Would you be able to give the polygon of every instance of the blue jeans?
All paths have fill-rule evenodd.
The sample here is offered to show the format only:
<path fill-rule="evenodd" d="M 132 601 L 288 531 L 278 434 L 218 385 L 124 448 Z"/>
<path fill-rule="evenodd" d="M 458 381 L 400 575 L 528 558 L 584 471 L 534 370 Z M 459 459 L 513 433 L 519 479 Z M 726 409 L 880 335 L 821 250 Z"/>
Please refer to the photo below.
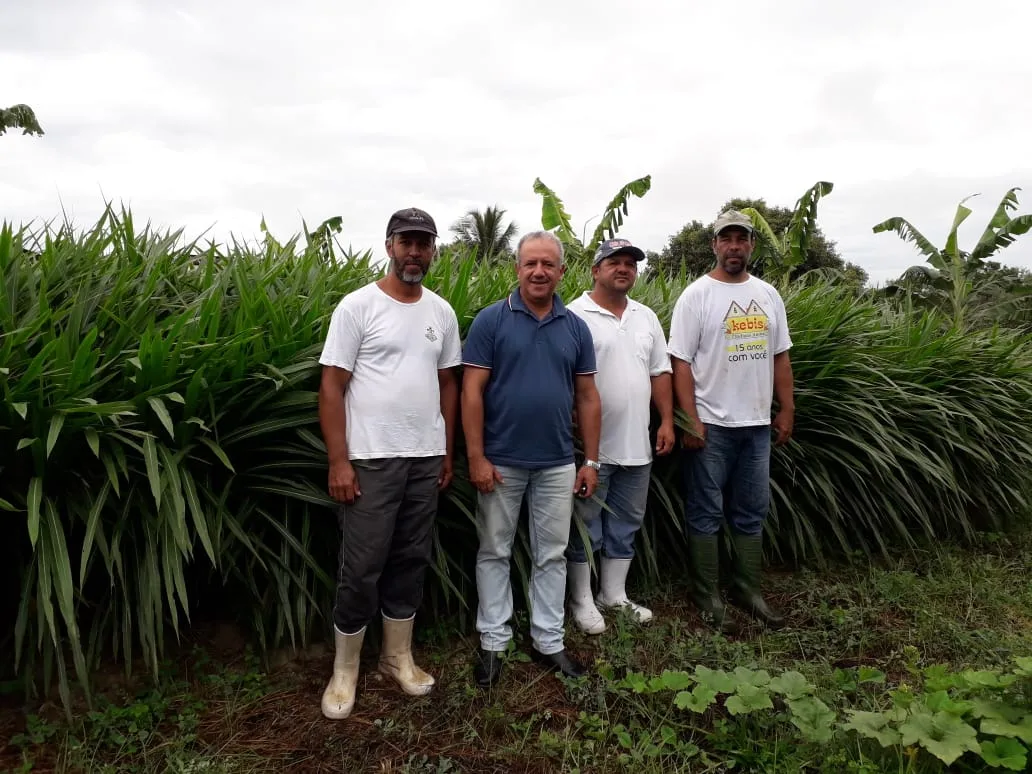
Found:
<path fill-rule="evenodd" d="M 602 465 L 598 478 L 598 486 L 594 495 L 589 499 L 575 498 L 574 512 L 584 524 L 590 539 L 592 553 L 602 550 L 605 556 L 612 559 L 629 559 L 634 557 L 634 539 L 644 520 L 652 467 L 651 463 L 628 467 L 607 463 Z M 587 561 L 583 537 L 575 527 L 571 532 L 570 542 L 566 555 L 570 561 L 582 563 Z"/>
<path fill-rule="evenodd" d="M 495 466 L 504 482 L 495 482 L 493 492 L 478 494 L 478 516 L 477 523 L 479 546 L 476 563 L 476 580 L 478 593 L 477 630 L 481 636 L 481 648 L 490 651 L 504 651 L 513 635 L 509 622 L 513 613 L 513 599 L 510 578 L 510 560 L 522 504 L 525 494 L 527 499 L 532 567 L 530 583 L 531 634 L 535 648 L 544 655 L 554 654 L 564 649 L 564 609 L 566 585 L 566 565 L 564 554 L 568 541 L 572 514 L 576 468 L 572 464 L 535 470 L 504 466 Z"/>
<path fill-rule="evenodd" d="M 771 441 L 771 429 L 768 425 L 731 428 L 706 424 L 706 441 L 703 449 L 686 451 L 682 458 L 683 481 L 685 488 L 685 518 L 689 534 L 710 535 L 718 533 L 725 515 L 733 532 L 745 535 L 760 535 L 768 512 L 770 499 L 769 465 Z"/>

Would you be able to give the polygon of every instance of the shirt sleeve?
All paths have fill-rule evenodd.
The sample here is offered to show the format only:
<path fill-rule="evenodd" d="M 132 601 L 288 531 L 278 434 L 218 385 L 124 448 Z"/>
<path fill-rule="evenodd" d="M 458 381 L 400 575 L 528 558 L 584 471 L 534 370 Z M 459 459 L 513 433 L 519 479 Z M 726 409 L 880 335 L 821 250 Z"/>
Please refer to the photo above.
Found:
<path fill-rule="evenodd" d="M 670 327 L 670 336 L 667 350 L 670 356 L 675 357 L 689 363 L 693 362 L 698 350 L 701 334 L 701 326 L 699 312 L 690 302 L 687 288 L 677 300 L 672 315 Z"/>
<path fill-rule="evenodd" d="M 446 305 L 446 320 L 444 341 L 438 363 L 438 370 L 451 368 L 460 364 L 462 360 L 461 347 L 457 317 L 450 305 Z"/>
<path fill-rule="evenodd" d="M 576 360 L 575 369 L 575 373 L 579 375 L 593 374 L 597 372 L 596 359 L 592 335 L 588 326 L 580 317 L 573 315 L 579 329 L 579 347 Z"/>
<path fill-rule="evenodd" d="M 663 373 L 668 373 L 672 372 L 672 368 L 669 356 L 666 347 L 666 339 L 660 322 L 657 316 L 653 313 L 651 316 L 651 321 L 653 332 L 653 343 L 650 355 L 649 370 L 650 376 L 657 376 Z"/>
<path fill-rule="evenodd" d="M 342 368 L 349 371 L 353 371 L 362 340 L 362 331 L 351 305 L 342 301 L 335 309 L 332 315 L 323 349 L 319 361 L 321 365 Z"/>
<path fill-rule="evenodd" d="M 789 350 L 792 346 L 785 305 L 780 295 L 775 291 L 774 300 L 776 327 L 772 344 L 772 354 L 776 355 Z"/>
<path fill-rule="evenodd" d="M 488 307 L 477 314 L 472 323 L 466 337 L 462 360 L 462 364 L 489 368 L 493 367 L 495 317 L 495 311 L 492 307 Z"/>

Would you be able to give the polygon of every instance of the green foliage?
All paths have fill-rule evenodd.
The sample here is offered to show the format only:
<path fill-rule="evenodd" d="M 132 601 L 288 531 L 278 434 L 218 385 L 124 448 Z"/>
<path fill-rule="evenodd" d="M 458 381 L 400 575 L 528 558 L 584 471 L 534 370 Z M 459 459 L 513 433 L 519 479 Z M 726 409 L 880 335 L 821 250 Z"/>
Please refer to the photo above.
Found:
<path fill-rule="evenodd" d="M 219 260 L 213 247 L 197 261 L 194 246 L 178 244 L 177 235 L 137 231 L 130 215 L 109 210 L 90 233 L 0 230 L 0 331 L 0 363 L 0 442 L 4 499 L 25 514 L 25 530 L 1 549 L 21 588 L 13 641 L 15 668 L 33 667 L 36 648 L 41 648 L 45 664 L 56 663 L 61 690 L 67 704 L 66 652 L 82 684 L 101 653 L 141 654 L 155 673 L 170 628 L 177 635 L 191 611 L 191 587 L 224 585 L 251 599 L 242 609 L 261 639 L 305 639 L 332 583 L 325 555 L 315 558 L 311 507 L 329 502 L 322 490 L 307 482 L 284 495 L 284 481 L 303 481 L 298 472 L 321 466 L 322 445 L 315 433 L 316 342 L 324 333 L 327 312 L 341 295 L 368 280 L 371 268 L 361 259 L 332 270 L 320 260 L 320 246 L 295 257 L 293 243 L 256 255 L 235 247 Z"/>
<path fill-rule="evenodd" d="M 845 262 L 839 254 L 833 241 L 828 240 L 816 222 L 816 205 L 820 198 L 831 191 L 832 183 L 817 183 L 791 208 L 768 205 L 764 199 L 735 198 L 726 202 L 719 210 L 736 209 L 750 214 L 757 226 L 759 238 L 749 271 L 770 281 L 778 281 L 788 276 L 795 280 L 812 271 L 822 270 L 832 279 L 859 290 L 868 280 L 865 270 L 854 264 Z M 671 238 L 661 254 L 650 258 L 650 269 L 672 276 L 682 269 L 692 278 L 713 269 L 712 226 L 693 219 Z"/>
<path fill-rule="evenodd" d="M 474 251 L 478 259 L 485 261 L 508 258 L 512 256 L 512 241 L 518 233 L 517 223 L 504 221 L 506 210 L 498 207 L 486 207 L 483 211 L 472 209 L 450 227 L 455 234 L 459 243 Z"/>
<path fill-rule="evenodd" d="M 834 708 L 817 696 L 817 686 L 796 671 L 787 671 L 772 679 L 766 670 L 738 666 L 732 671 L 697 666 L 694 673 L 665 671 L 661 677 L 651 679 L 632 671 L 610 687 L 615 694 L 627 689 L 641 695 L 664 694 L 674 691 L 673 707 L 708 719 L 716 728 L 718 746 L 741 736 L 754 738 L 771 734 L 770 726 L 787 720 L 799 737 L 798 744 L 824 745 L 850 733 L 878 744 L 867 752 L 871 759 L 893 760 L 893 755 L 878 750 L 918 748 L 949 766 L 968 752 L 976 755 L 991 766 L 1024 769 L 1028 750 L 1022 743 L 1032 741 L 1032 683 L 1021 664 L 1007 673 L 997 670 L 951 672 L 941 665 L 913 671 L 914 678 L 932 677 L 935 681 L 949 680 L 951 691 L 903 688 L 865 694 L 864 701 L 882 709 L 872 710 L 851 708 L 845 695 L 827 697 L 840 709 Z M 722 708 L 735 723 L 720 720 Z"/>
<path fill-rule="evenodd" d="M 575 232 L 569 215 L 565 210 L 562 200 L 538 178 L 534 181 L 533 190 L 542 197 L 542 213 L 541 218 L 542 228 L 549 231 L 553 230 L 564 245 L 568 263 L 574 264 L 589 261 L 602 241 L 615 237 L 627 214 L 631 196 L 642 198 L 651 188 L 651 175 L 647 175 L 625 184 L 607 205 L 590 239 L 586 244 Z"/>
<path fill-rule="evenodd" d="M 316 418 L 317 360 L 332 309 L 343 295 L 382 275 L 368 255 L 340 255 L 331 237 L 339 224 L 332 218 L 304 238 L 281 242 L 268 232 L 258 247 L 199 248 L 172 235 L 137 228 L 130 213 L 109 210 L 91 230 L 0 227 L 0 508 L 19 526 L 0 549 L 1 608 L 15 624 L 4 663 L 29 676 L 33 692 L 56 680 L 67 706 L 74 677 L 85 685 L 101 657 L 141 658 L 153 675 L 166 648 L 203 605 L 235 611 L 264 649 L 329 630 L 337 533 L 325 487 L 325 454 Z M 1032 344 L 1014 331 L 944 330 L 938 313 L 906 314 L 818 279 L 794 284 L 786 293 L 798 385 L 796 440 L 773 456 L 773 510 L 768 524 L 771 550 L 786 558 L 821 560 L 837 552 L 884 553 L 889 547 L 1007 527 L 1028 506 L 1028 479 L 1011 473 L 1032 467 Z M 465 627 L 474 608 L 475 492 L 468 482 L 460 433 L 454 485 L 445 493 L 436 523 L 427 608 L 437 615 L 452 612 Z M 682 511 L 675 454 L 655 465 L 647 520 L 639 536 L 637 572 L 653 580 L 683 565 Z M 447 251 L 431 266 L 426 284 L 452 303 L 464 334 L 478 311 L 508 293 L 516 281 L 512 265 Z M 637 284 L 632 295 L 655 309 L 665 327 L 685 280 L 659 276 Z M 526 598 L 530 571 L 529 537 L 521 526 L 514 555 L 515 574 Z M 567 271 L 558 291 L 568 300 L 591 286 L 590 269 L 578 263 Z M 721 686 L 694 684 L 687 706 L 707 706 Z M 763 695 L 737 691 L 734 710 L 750 711 Z M 645 177 L 613 199 L 616 210 L 648 185 Z"/>
<path fill-rule="evenodd" d="M 781 284 L 787 281 L 792 272 L 805 263 L 812 238 L 817 229 L 816 221 L 817 205 L 821 198 L 831 193 L 834 184 L 820 181 L 805 192 L 796 203 L 786 227 L 779 232 L 775 232 L 759 210 L 751 207 L 744 208 L 743 213 L 751 218 L 758 235 L 757 249 L 754 253 L 754 261 L 761 267 L 765 278 L 772 283 Z"/>
<path fill-rule="evenodd" d="M 1029 288 L 1015 286 L 1013 277 L 987 260 L 1011 244 L 1016 238 L 1032 229 L 1032 213 L 1011 217 L 1010 213 L 1018 207 L 1016 186 L 1006 192 L 975 246 L 968 252 L 959 247 L 958 229 L 973 211 L 964 204 L 972 197 L 967 197 L 959 203 L 953 221 L 942 248 L 937 247 L 906 219 L 896 216 L 873 226 L 874 233 L 895 232 L 902 240 L 913 242 L 928 264 L 910 267 L 897 282 L 889 285 L 885 291 L 891 296 L 901 294 L 923 306 L 944 310 L 956 326 L 978 327 L 1000 321 L 1007 322 L 1017 317 L 1020 321 L 1029 308 Z"/>
<path fill-rule="evenodd" d="M 44 131 L 38 121 L 32 108 L 24 104 L 18 104 L 8 108 L 0 109 L 0 135 L 5 134 L 10 129 L 22 129 L 22 135 L 29 135 L 44 136 Z"/>
<path fill-rule="evenodd" d="M 368 676 L 352 723 L 329 731 L 311 722 L 330 657 L 319 645 L 297 654 L 269 675 L 249 653 L 241 666 L 220 666 L 220 655 L 195 646 L 179 653 L 181 671 L 163 662 L 158 687 L 109 685 L 92 713 L 84 712 L 70 724 L 58 723 L 48 702 L 17 731 L 10 747 L 22 753 L 22 770 L 151 771 L 282 771 L 309 765 L 314 758 L 345 761 L 348 770 L 518 770 L 614 772 L 731 771 L 932 774 L 946 768 L 940 757 L 961 744 L 965 749 L 948 770 L 968 772 L 1027 769 L 1032 697 L 1032 657 L 1028 653 L 1027 612 L 1032 606 L 1032 533 L 1014 540 L 987 534 L 976 548 L 939 547 L 910 554 L 896 551 L 889 562 L 843 564 L 825 572 L 771 573 L 768 590 L 786 603 L 791 625 L 775 632 L 749 627 L 742 638 L 728 639 L 702 628 L 680 585 L 634 589 L 661 615 L 644 627 L 622 613 L 608 614 L 610 629 L 599 638 L 568 631 L 567 644 L 594 668 L 589 678 L 573 680 L 547 675 L 513 642 L 499 688 L 484 693 L 473 687 L 468 636 L 453 629 L 454 619 L 434 619 L 434 644 L 419 646 L 418 661 L 449 673 L 430 698 L 416 701 Z M 846 610 L 843 625 L 834 625 L 826 612 Z M 528 619 L 518 612 L 517 631 L 526 631 Z M 903 726 L 913 734 L 913 745 L 903 744 Z M 970 736 L 973 728 L 979 751 L 965 742 Z"/>
<path fill-rule="evenodd" d="M 337 215 L 325 220 L 313 231 L 309 232 L 306 221 L 302 221 L 303 228 L 308 248 L 316 250 L 324 259 L 331 260 L 334 254 L 333 235 L 341 233 L 342 229 L 342 216 Z"/>

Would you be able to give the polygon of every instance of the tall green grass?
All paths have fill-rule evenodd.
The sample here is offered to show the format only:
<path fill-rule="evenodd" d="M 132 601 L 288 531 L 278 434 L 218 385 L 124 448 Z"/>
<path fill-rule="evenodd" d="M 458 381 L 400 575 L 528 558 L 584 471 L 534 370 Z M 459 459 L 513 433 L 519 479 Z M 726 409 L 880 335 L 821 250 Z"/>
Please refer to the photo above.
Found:
<path fill-rule="evenodd" d="M 136 228 L 130 213 L 108 211 L 91 229 L 0 228 L 0 510 L 8 512 L 9 536 L 0 548 L 0 613 L 15 624 L 0 634 L 0 652 L 13 654 L 14 669 L 46 684 L 55 677 L 67 704 L 72 675 L 86 686 L 91 669 L 102 657 L 141 658 L 155 674 L 164 648 L 201 611 L 242 621 L 268 646 L 299 641 L 328 626 L 338 533 L 325 490 L 325 456 L 316 418 L 317 360 L 329 316 L 340 297 L 381 275 L 368 253 L 328 259 L 323 249 L 291 242 L 204 248 L 174 234 Z M 774 508 L 769 524 L 774 551 L 787 561 L 818 560 L 842 551 L 867 551 L 1004 527 L 1026 511 L 1032 453 L 1032 341 L 1013 332 L 959 331 L 935 313 L 904 314 L 821 280 L 786 288 L 798 392 L 796 441 L 773 457 Z M 463 620 L 474 606 L 475 496 L 466 479 L 460 439 L 456 481 L 442 501 L 427 605 Z M 685 566 L 676 458 L 657 463 L 637 570 L 651 577 Z M 511 264 L 479 264 L 470 256 L 446 255 L 433 265 L 426 283 L 453 303 L 464 332 L 479 309 L 510 292 L 516 278 Z M 656 309 L 665 326 L 686 279 L 641 281 L 633 295 Z M 588 269 L 572 265 L 559 290 L 568 300 L 590 286 Z M 521 535 L 515 563 L 524 582 L 529 571 L 526 535 Z"/>

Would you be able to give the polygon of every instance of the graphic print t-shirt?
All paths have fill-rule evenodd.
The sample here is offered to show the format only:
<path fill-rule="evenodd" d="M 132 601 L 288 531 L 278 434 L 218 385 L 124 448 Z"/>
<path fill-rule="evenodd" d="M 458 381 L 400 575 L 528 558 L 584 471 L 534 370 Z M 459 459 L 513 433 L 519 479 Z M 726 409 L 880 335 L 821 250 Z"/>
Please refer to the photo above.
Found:
<path fill-rule="evenodd" d="M 773 357 L 792 347 L 784 304 L 773 285 L 751 276 L 742 283 L 724 283 L 707 275 L 700 278 L 686 288 L 676 302 L 671 321 L 668 351 L 670 355 L 690 363 L 696 386 L 696 403 L 700 419 L 705 423 L 728 427 L 752 426 L 770 424 L 773 393 Z"/>
<path fill-rule="evenodd" d="M 389 296 L 373 282 L 341 299 L 333 314 L 320 360 L 321 365 L 336 366 L 352 372 L 346 395 L 346 432 L 349 457 L 355 459 L 437 456 L 446 454 L 446 431 L 441 411 L 438 370 L 457 366 L 462 359 L 456 314 L 444 299 L 424 287 L 417 303 L 403 303 Z"/>

